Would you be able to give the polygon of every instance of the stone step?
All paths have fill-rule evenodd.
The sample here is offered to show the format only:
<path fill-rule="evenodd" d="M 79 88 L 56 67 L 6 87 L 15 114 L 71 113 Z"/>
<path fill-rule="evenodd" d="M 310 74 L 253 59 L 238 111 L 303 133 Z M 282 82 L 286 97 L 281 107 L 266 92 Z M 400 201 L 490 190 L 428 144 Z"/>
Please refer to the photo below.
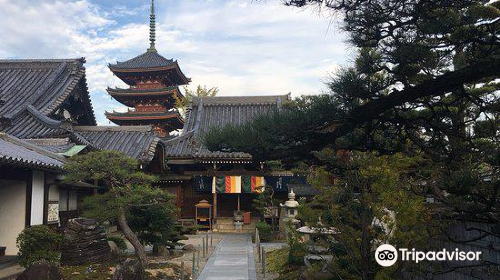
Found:
<path fill-rule="evenodd" d="M 220 224 L 231 224 L 231 226 L 234 222 L 233 218 L 217 218 L 217 222 L 215 223 Z M 251 220 L 251 224 L 254 224 L 258 222 L 259 220 L 258 218 L 254 218 L 252 219 Z"/>
<path fill-rule="evenodd" d="M 226 229 L 235 229 L 235 226 L 233 225 L 229 225 L 224 224 L 220 225 L 216 225 L 216 229 L 217 228 L 221 230 Z"/>
<path fill-rule="evenodd" d="M 225 228 L 233 228 L 236 226 L 232 223 L 230 224 L 215 224 L 214 227 Z M 255 224 L 251 224 L 247 225 L 248 224 L 244 224 L 243 227 L 244 228 L 255 228 Z"/>
<path fill-rule="evenodd" d="M 244 233 L 253 234 L 254 232 L 254 230 L 247 229 L 243 229 L 239 231 L 238 231 L 234 229 L 232 230 L 219 230 L 216 232 L 221 233 Z"/>

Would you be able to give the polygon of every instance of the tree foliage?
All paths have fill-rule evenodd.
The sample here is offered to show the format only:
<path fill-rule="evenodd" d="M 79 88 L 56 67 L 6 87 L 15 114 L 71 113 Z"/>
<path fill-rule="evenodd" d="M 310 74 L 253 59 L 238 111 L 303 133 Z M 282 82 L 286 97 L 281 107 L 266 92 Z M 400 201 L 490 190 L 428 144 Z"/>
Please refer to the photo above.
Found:
<path fill-rule="evenodd" d="M 315 200 L 300 207 L 299 218 L 310 226 L 318 228 L 334 228 L 337 233 L 334 237 L 335 243 L 330 240 L 320 239 L 317 244 L 329 248 L 334 258 L 328 269 L 335 279 L 377 279 L 398 278 L 397 273 L 401 271 L 407 263 L 401 262 L 389 269 L 383 269 L 374 262 L 374 251 L 381 243 L 388 243 L 400 248 L 423 248 L 433 228 L 429 209 L 424 204 L 424 192 L 417 179 L 419 177 L 415 169 L 423 159 L 419 157 L 410 157 L 399 154 L 382 156 L 372 152 L 354 152 L 347 159 L 328 149 L 321 152 L 321 157 L 335 169 L 335 179 L 332 185 L 332 173 L 323 167 L 316 167 L 309 178 L 310 183 L 321 191 L 321 195 L 316 196 Z"/>
<path fill-rule="evenodd" d="M 214 87 L 208 88 L 205 84 L 204 86 L 198 85 L 195 90 L 188 89 L 190 88 L 186 86 L 183 87 L 184 91 L 184 98 L 182 99 L 177 99 L 176 102 L 176 107 L 181 109 L 181 112 L 185 112 L 186 108 L 192 101 L 194 97 L 201 97 L 199 98 L 208 97 L 212 97 L 216 96 L 219 91 L 218 87 Z"/>
<path fill-rule="evenodd" d="M 324 167 L 325 172 L 342 174 L 342 180 L 348 180 L 352 174 L 337 166 L 334 156 L 325 157 L 322 151 L 326 149 L 374 152 L 383 157 L 402 153 L 411 159 L 417 155 L 423 159 L 416 167 L 424 183 L 422 192 L 433 195 L 441 206 L 436 216 L 445 239 L 454 240 L 446 231 L 447 226 L 458 221 L 472 221 L 490 223 L 500 223 L 500 145 L 499 141 L 500 83 L 500 42 L 498 35 L 500 20 L 500 1 L 470 0 L 373 0 L 368 1 L 348 0 L 287 0 L 289 6 L 312 7 L 342 15 L 342 27 L 356 51 L 353 63 L 342 68 L 327 83 L 330 93 L 320 96 L 299 98 L 282 110 L 258 117 L 250 124 L 215 128 L 206 134 L 204 141 L 211 150 L 250 152 L 257 161 L 287 159 L 292 162 L 306 159 L 311 164 Z M 498 233 L 481 231 L 481 238 L 500 237 Z M 327 198 L 333 202 L 345 193 L 341 192 Z M 459 240 L 461 244 L 478 241 L 475 238 Z M 376 192 L 374 197 L 381 200 L 385 194 Z"/>
<path fill-rule="evenodd" d="M 171 214 L 172 210 L 171 195 L 162 190 L 151 185 L 157 177 L 143 173 L 138 169 L 139 163 L 134 159 L 128 157 L 123 153 L 115 151 L 98 151 L 73 157 L 65 166 L 67 173 L 65 180 L 72 182 L 88 181 L 105 183 L 108 189 L 105 193 L 87 197 L 84 201 L 85 216 L 103 221 L 117 221 L 125 237 L 133 245 L 137 256 L 143 269 L 147 267 L 147 259 L 144 247 L 137 235 L 147 233 L 155 233 L 158 225 L 149 223 L 138 225 L 137 220 L 142 220 L 134 215 L 135 211 L 158 211 Z M 134 229 L 130 228 L 129 221 L 130 217 L 136 223 Z"/>
<path fill-rule="evenodd" d="M 19 234 L 16 240 L 17 246 L 19 249 L 19 264 L 26 268 L 38 262 L 59 263 L 60 257 L 59 246 L 62 239 L 61 235 L 53 232 L 46 225 L 38 225 L 26 228 Z"/>

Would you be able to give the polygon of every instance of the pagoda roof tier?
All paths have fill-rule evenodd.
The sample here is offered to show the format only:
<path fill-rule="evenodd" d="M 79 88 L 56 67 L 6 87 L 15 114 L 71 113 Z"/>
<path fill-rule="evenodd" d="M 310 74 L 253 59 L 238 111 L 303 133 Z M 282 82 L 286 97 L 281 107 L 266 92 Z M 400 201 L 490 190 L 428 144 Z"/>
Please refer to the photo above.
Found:
<path fill-rule="evenodd" d="M 176 86 L 167 87 L 152 89 L 147 89 L 129 88 L 125 89 L 119 88 L 107 88 L 107 93 L 119 102 L 133 108 L 137 101 L 146 100 L 157 100 L 162 101 L 175 102 L 177 98 L 181 99 L 185 98 Z"/>
<path fill-rule="evenodd" d="M 180 129 L 184 126 L 184 122 L 180 115 L 177 111 L 157 112 L 145 112 L 129 111 L 124 113 L 118 112 L 105 112 L 106 117 L 115 124 L 120 125 L 136 125 L 153 124 L 164 123 L 166 127 L 173 128 L 170 130 Z"/>
<path fill-rule="evenodd" d="M 162 56 L 155 50 L 150 49 L 142 54 L 129 60 L 122 62 L 118 62 L 115 64 L 108 64 L 111 71 L 126 83 L 130 85 L 134 85 L 136 80 L 131 77 L 137 77 L 153 75 L 160 75 L 167 76 L 166 78 L 168 82 L 173 85 L 181 85 L 188 84 L 191 80 L 184 75 L 177 62 L 172 59 L 168 59 Z"/>

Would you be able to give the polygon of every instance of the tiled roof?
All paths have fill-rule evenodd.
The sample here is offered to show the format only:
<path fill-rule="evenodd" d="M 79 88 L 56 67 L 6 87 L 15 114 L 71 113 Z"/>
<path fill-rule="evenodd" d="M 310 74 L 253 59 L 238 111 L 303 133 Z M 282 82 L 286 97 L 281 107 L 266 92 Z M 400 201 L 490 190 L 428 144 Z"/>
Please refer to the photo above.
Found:
<path fill-rule="evenodd" d="M 121 88 L 107 88 L 107 92 L 111 94 L 142 94 L 155 93 L 160 92 L 160 93 L 177 91 L 178 95 L 180 92 L 176 86 L 168 86 L 170 87 L 158 88 L 145 89 L 133 88 L 125 88 L 127 89 Z"/>
<path fill-rule="evenodd" d="M 79 85 L 86 87 L 84 59 L 50 59 L 27 60 L 23 59 L 9 60 L 0 60 L 0 117 L 6 118 L 10 118 L 14 117 L 25 109 L 29 105 L 45 115 L 52 113 L 56 110 Z M 95 125 L 95 119 L 94 115 L 88 94 L 81 96 L 88 105 L 90 111 L 91 109 L 91 122 Z"/>
<path fill-rule="evenodd" d="M 63 137 L 61 138 L 51 138 L 29 139 L 25 139 L 25 141 L 49 151 L 56 153 L 63 153 L 67 151 L 76 145 L 69 137 Z"/>
<path fill-rule="evenodd" d="M 113 70 L 128 70 L 137 69 L 154 68 L 158 68 L 167 67 L 174 64 L 174 61 L 171 59 L 167 59 L 159 54 L 155 51 L 148 51 L 140 55 L 129 60 L 122 62 L 118 62 L 115 64 L 110 64 L 109 67 Z"/>
<path fill-rule="evenodd" d="M 151 161 L 155 153 L 155 151 L 160 139 L 155 136 L 151 127 L 149 126 L 74 126 L 73 129 L 75 133 L 86 139 L 98 148 L 104 150 L 112 150 L 124 152 L 127 156 L 132 157 L 144 162 L 148 162 Z"/>
<path fill-rule="evenodd" d="M 61 169 L 65 161 L 64 157 L 58 155 L 52 152 L 43 149 L 26 141 L 17 138 L 0 132 L 0 162 L 3 163 L 15 165 L 19 165 L 24 167 L 59 170 Z"/>
<path fill-rule="evenodd" d="M 129 118 L 139 119 L 142 117 L 149 117 L 168 118 L 177 119 L 175 118 L 182 119 L 177 111 L 167 111 L 163 112 L 159 111 L 158 112 L 152 111 L 146 111 L 142 112 L 140 111 L 130 110 L 127 112 L 105 112 L 105 114 L 109 119 L 109 117 L 124 118 Z"/>
<path fill-rule="evenodd" d="M 47 117 L 30 105 L 23 111 L 22 111 L 11 120 L 11 125 L 4 128 L 2 131 L 19 138 L 35 138 L 52 137 L 68 133 L 68 129 L 70 125 Z"/>
<path fill-rule="evenodd" d="M 251 160 L 251 155 L 240 152 L 227 152 L 209 151 L 202 143 L 201 136 L 212 127 L 221 127 L 229 124 L 240 125 L 245 123 L 253 119 L 257 116 L 275 110 L 280 109 L 283 102 L 289 99 L 289 95 L 277 95 L 273 96 L 243 96 L 221 97 L 194 98 L 186 113 L 186 120 L 183 131 L 178 137 L 164 141 L 165 155 L 165 159 L 196 159 L 200 160 L 209 159 L 226 159 Z"/>

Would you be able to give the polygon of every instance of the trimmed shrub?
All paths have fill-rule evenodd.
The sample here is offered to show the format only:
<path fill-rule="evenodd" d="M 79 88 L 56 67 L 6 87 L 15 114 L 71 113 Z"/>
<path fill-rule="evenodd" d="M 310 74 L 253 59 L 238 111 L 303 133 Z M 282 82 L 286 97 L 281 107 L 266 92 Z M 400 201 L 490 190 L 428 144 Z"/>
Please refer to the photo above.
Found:
<path fill-rule="evenodd" d="M 26 268 L 35 263 L 42 262 L 57 264 L 59 263 L 60 257 L 59 246 L 62 239 L 62 235 L 52 232 L 46 225 L 38 225 L 26 228 L 20 233 L 16 240 L 17 246 L 19 249 L 18 257 L 19 256 L 19 264 Z"/>
<path fill-rule="evenodd" d="M 290 243 L 290 249 L 288 257 L 288 263 L 292 265 L 303 265 L 304 263 L 304 257 L 305 257 L 307 253 L 307 249 L 305 245 L 305 244 L 295 241 Z"/>
<path fill-rule="evenodd" d="M 255 226 L 259 231 L 259 236 L 261 241 L 263 242 L 267 242 L 271 241 L 273 233 L 272 232 L 272 228 L 270 225 L 263 221 L 259 221 Z"/>

